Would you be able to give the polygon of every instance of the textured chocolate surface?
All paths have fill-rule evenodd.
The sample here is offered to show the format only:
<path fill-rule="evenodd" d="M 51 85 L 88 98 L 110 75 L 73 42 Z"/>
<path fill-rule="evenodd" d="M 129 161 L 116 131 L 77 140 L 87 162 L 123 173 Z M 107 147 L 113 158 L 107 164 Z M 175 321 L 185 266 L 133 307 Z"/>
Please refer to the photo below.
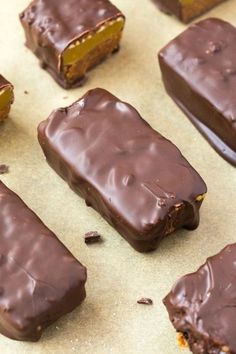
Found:
<path fill-rule="evenodd" d="M 48 119 L 40 124 L 38 131 L 39 141 L 49 164 L 53 167 L 58 174 L 67 181 L 71 188 L 84 198 L 87 204 L 95 209 L 130 242 L 133 247 L 140 251 L 148 251 L 156 248 L 159 241 L 168 234 L 181 227 L 192 229 L 197 228 L 199 221 L 199 210 L 202 200 L 195 199 L 206 192 L 206 185 L 198 174 L 183 157 L 176 147 L 149 126 L 132 106 L 121 101 L 103 89 L 96 89 L 90 91 L 83 97 L 68 108 L 62 108 L 54 111 Z"/>
<path fill-rule="evenodd" d="M 86 270 L 72 255 L 58 239 L 24 203 L 19 197 L 0 182 L 0 298 L 0 332 L 9 337 L 16 340 L 37 341 L 41 336 L 43 329 L 63 315 L 71 311 L 82 302 L 85 297 Z"/>
<path fill-rule="evenodd" d="M 81 39 L 89 33 L 95 31 L 103 24 L 110 20 L 123 16 L 117 8 L 107 0 L 52 0 L 33 0 L 26 10 L 19 15 L 26 34 L 26 44 L 40 60 L 42 67 L 48 70 L 57 82 L 66 88 L 69 86 L 64 76 L 63 72 L 61 56 L 63 52 L 71 43 L 77 39 Z M 73 84 L 75 86 L 81 85 L 81 80 Z"/>
<path fill-rule="evenodd" d="M 193 353 L 198 354 L 222 354 L 227 353 L 232 354 L 236 353 L 236 335 L 235 335 L 236 321 L 236 244 L 228 246 L 216 256 L 209 258 L 205 264 L 196 272 L 183 277 L 177 282 L 168 296 L 164 299 L 164 303 L 167 308 L 171 320 L 176 330 L 183 333 L 188 342 Z"/>
<path fill-rule="evenodd" d="M 236 166 L 236 66 L 235 62 L 236 42 L 236 28 L 228 23 L 218 19 L 207 19 L 192 26 L 168 44 L 159 54 L 159 59 L 164 83 L 167 91 L 177 104 L 187 115 L 193 123 L 208 140 L 218 153 L 231 163 Z"/>

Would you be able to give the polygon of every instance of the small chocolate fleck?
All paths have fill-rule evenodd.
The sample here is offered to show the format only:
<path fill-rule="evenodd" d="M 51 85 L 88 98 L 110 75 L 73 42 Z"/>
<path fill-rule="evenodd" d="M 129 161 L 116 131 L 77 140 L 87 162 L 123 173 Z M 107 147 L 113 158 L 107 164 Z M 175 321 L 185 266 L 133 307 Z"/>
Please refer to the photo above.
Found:
<path fill-rule="evenodd" d="M 5 174 L 9 172 L 9 166 L 8 166 L 4 164 L 0 164 L 0 174 Z"/>
<path fill-rule="evenodd" d="M 63 99 L 68 99 L 68 96 L 64 96 Z"/>
<path fill-rule="evenodd" d="M 26 90 L 25 89 L 24 94 L 28 95 L 30 93 Z"/>
<path fill-rule="evenodd" d="M 88 244 L 96 243 L 101 241 L 101 235 L 96 231 L 89 231 L 91 232 L 87 232 L 84 236 L 85 243 Z"/>
<path fill-rule="evenodd" d="M 153 300 L 149 298 L 142 298 L 136 302 L 139 304 L 150 305 L 154 304 L 153 303 Z"/>

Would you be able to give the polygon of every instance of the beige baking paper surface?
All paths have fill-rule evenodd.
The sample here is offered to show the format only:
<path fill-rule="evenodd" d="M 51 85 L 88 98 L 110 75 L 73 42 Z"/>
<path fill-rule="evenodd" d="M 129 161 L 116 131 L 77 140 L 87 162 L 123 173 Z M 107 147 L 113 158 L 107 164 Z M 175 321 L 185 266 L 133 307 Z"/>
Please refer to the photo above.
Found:
<path fill-rule="evenodd" d="M 150 0 L 116 0 L 112 1 L 128 16 L 121 51 L 89 73 L 89 79 L 84 87 L 69 91 L 62 90 L 46 72 L 39 68 L 38 61 L 31 52 L 24 47 L 24 34 L 17 16 L 26 6 L 29 0 L 0 0 L 1 7 L 0 16 L 0 72 L 14 84 L 16 99 L 9 118 L 0 128 L 0 162 L 10 166 L 10 172 L 0 178 L 21 197 L 58 236 L 72 252 L 88 269 L 87 298 L 83 305 L 47 329 L 39 343 L 20 343 L 0 336 L 0 354 L 144 354 L 167 354 L 190 353 L 177 347 L 174 331 L 169 321 L 162 299 L 181 275 L 196 270 L 206 257 L 214 254 L 227 244 L 236 241 L 236 221 L 235 212 L 236 190 L 236 170 L 217 155 L 165 93 L 161 79 L 157 58 L 157 51 L 186 27 L 175 19 L 160 13 Z M 46 163 L 38 143 L 36 129 L 39 122 L 47 117 L 53 109 L 71 104 L 90 88 L 102 87 L 135 106 L 146 120 L 157 130 L 175 143 L 190 162 L 199 172 L 206 181 L 209 191 L 201 210 L 201 222 L 199 228 L 192 232 L 182 230 L 166 238 L 155 252 L 148 254 L 140 254 L 133 250 L 126 241 L 95 212 L 91 208 L 87 208 L 83 200 L 76 196 Z M 216 16 L 230 21 L 236 25 L 236 8 L 235 0 L 230 0 L 208 13 L 208 16 Z M 99 230 L 105 241 L 101 244 L 85 246 L 82 235 L 89 230 Z M 153 298 L 154 306 L 137 305 L 136 301 L 142 296 Z M 47 271 L 57 272 L 56 268 Z"/>

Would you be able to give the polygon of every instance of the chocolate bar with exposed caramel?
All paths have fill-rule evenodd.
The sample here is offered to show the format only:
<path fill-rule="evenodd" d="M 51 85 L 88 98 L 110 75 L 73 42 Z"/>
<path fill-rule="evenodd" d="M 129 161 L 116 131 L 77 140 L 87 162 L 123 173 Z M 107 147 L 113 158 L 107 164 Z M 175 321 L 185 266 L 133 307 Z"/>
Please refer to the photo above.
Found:
<path fill-rule="evenodd" d="M 186 275 L 176 282 L 170 293 L 164 298 L 164 303 L 168 311 L 171 322 L 178 333 L 178 341 L 180 346 L 187 347 L 195 354 L 232 354 L 236 353 L 236 335 L 235 335 L 236 321 L 236 244 L 229 245 L 216 255 L 207 259 L 206 263 L 199 268 L 196 272 Z"/>
<path fill-rule="evenodd" d="M 38 130 L 39 141 L 49 164 L 70 186 L 76 192 L 85 199 L 87 205 L 91 206 L 101 214 L 136 250 L 143 252 L 155 249 L 162 238 L 182 227 L 189 229 L 195 229 L 199 222 L 199 210 L 206 192 L 206 186 L 199 175 L 181 154 L 177 147 L 154 130 L 150 126 L 131 105 L 122 101 L 103 89 L 95 89 L 90 91 L 69 107 L 55 110 L 48 119 L 40 124 Z"/>
<path fill-rule="evenodd" d="M 85 297 L 86 270 L 59 240 L 52 231 L 48 229 L 32 210 L 28 208 L 20 198 L 0 181 L 0 332 L 10 338 L 23 341 L 37 341 L 41 336 L 44 329 L 62 316 L 71 311 L 81 303 Z"/>
<path fill-rule="evenodd" d="M 7 118 L 11 108 L 11 104 L 12 104 L 14 100 L 13 85 L 8 81 L 1 75 L 0 76 L 0 122 L 6 119 Z"/>
<path fill-rule="evenodd" d="M 62 87 L 69 88 L 79 86 L 83 83 L 86 72 L 98 64 L 107 57 L 118 50 L 125 22 L 125 16 L 108 0 L 33 0 L 26 10 L 21 13 L 20 18 L 25 31 L 26 39 L 26 44 L 40 60 L 41 66 L 47 70 Z"/>

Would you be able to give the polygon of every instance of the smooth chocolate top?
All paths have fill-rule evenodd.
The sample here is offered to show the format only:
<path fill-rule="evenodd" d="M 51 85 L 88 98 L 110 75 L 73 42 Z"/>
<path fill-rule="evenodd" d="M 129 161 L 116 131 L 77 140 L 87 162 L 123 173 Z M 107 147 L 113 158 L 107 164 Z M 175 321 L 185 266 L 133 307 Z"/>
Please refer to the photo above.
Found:
<path fill-rule="evenodd" d="M 178 331 L 185 332 L 192 332 L 195 338 L 200 338 L 205 337 L 205 344 L 199 340 L 199 346 L 196 345 L 194 353 L 206 353 L 206 345 L 210 343 L 220 346 L 225 346 L 230 348 L 230 353 L 236 353 L 236 337 L 235 333 L 236 323 L 236 244 L 228 246 L 216 256 L 209 258 L 205 264 L 196 272 L 183 277 L 178 281 L 164 301 L 174 326 Z M 217 352 L 212 349 L 212 353 L 219 353 Z"/>
<path fill-rule="evenodd" d="M 73 175 L 80 176 L 82 180 L 87 181 L 100 195 L 106 202 L 110 211 L 125 223 L 135 229 L 137 238 L 144 236 L 155 228 L 157 223 L 165 218 L 171 208 L 176 204 L 184 202 L 194 205 L 196 196 L 206 193 L 206 187 L 202 179 L 184 158 L 176 147 L 149 126 L 132 106 L 123 102 L 108 92 L 102 89 L 95 89 L 90 91 L 78 101 L 67 108 L 58 109 L 52 113 L 48 120 L 41 123 L 39 127 L 40 142 L 47 157 L 47 152 L 55 151 L 66 164 L 71 172 L 69 176 L 69 184 L 73 185 Z"/>
<path fill-rule="evenodd" d="M 236 46 L 236 28 L 230 24 L 219 19 L 211 18 L 193 25 L 170 43 L 160 54 L 168 65 L 175 68 L 176 72 L 189 83 L 190 87 L 194 89 L 197 93 L 207 99 L 211 105 L 227 119 L 232 128 L 236 133 L 236 64 L 235 60 Z"/>
<path fill-rule="evenodd" d="M 77 303 L 81 296 L 84 296 L 84 284 L 86 280 L 86 270 L 72 255 L 58 239 L 24 203 L 19 197 L 0 182 L 0 297 L 0 331 L 4 334 L 15 339 L 35 340 L 39 338 L 45 325 L 72 309 L 74 303 Z"/>
<path fill-rule="evenodd" d="M 0 76 L 0 90 L 1 90 L 8 86 L 12 86 L 12 84 L 1 75 Z"/>
<path fill-rule="evenodd" d="M 119 16 L 123 16 L 117 8 L 107 0 L 33 0 L 24 12 L 20 16 L 22 22 L 28 25 L 28 31 L 33 30 L 31 41 L 28 37 L 28 45 L 32 50 L 32 46 L 36 46 L 44 48 L 45 51 L 47 47 L 53 47 L 57 55 L 61 54 L 63 51 L 71 42 L 89 32 L 95 30 L 103 23 Z"/>

